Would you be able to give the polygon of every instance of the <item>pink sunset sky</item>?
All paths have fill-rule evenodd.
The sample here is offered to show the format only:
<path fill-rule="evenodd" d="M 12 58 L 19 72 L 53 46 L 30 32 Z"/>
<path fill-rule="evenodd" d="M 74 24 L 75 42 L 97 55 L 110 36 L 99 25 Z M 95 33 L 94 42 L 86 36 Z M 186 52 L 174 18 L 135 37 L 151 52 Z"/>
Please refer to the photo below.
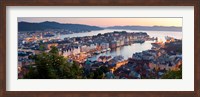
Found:
<path fill-rule="evenodd" d="M 84 24 L 94 26 L 106 27 L 111 26 L 128 26 L 126 25 L 133 26 L 131 25 L 138 26 L 173 26 L 182 27 L 182 18 L 73 18 L 55 17 L 19 17 L 18 20 L 18 22 L 24 21 L 27 22 L 40 22 L 49 21 L 53 21 L 61 23 L 65 23 L 80 24 Z"/>

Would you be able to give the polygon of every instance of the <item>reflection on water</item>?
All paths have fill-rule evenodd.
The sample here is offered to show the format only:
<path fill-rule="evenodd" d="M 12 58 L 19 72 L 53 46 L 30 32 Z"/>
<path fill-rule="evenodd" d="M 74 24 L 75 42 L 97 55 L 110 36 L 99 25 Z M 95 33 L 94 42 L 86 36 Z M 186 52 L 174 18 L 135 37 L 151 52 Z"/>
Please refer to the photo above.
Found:
<path fill-rule="evenodd" d="M 142 51 L 151 49 L 152 45 L 150 44 L 154 41 L 147 41 L 143 43 L 144 44 L 137 43 L 121 47 L 115 48 L 117 49 L 113 49 L 110 51 L 108 51 L 104 53 L 98 54 L 100 55 L 95 55 L 88 59 L 93 61 L 97 59 L 98 59 L 98 57 L 103 55 L 115 57 L 114 56 L 122 55 L 124 58 L 124 59 L 128 59 L 128 58 L 132 57 L 132 54 L 138 52 L 142 52 Z"/>
<path fill-rule="evenodd" d="M 162 31 L 146 31 L 130 30 L 122 30 L 116 29 L 118 30 L 112 29 L 107 29 L 105 30 L 94 31 L 83 33 L 77 33 L 73 34 L 61 35 L 60 38 L 63 39 L 66 37 L 76 37 L 91 36 L 96 35 L 100 33 L 102 34 L 111 32 L 115 31 L 119 31 L 136 32 L 145 32 L 151 37 L 158 37 L 158 39 L 163 41 L 163 42 L 165 41 L 165 37 L 168 36 L 173 37 L 178 39 L 182 39 L 182 32 L 178 32 Z M 96 60 L 98 57 L 103 55 L 110 56 L 115 57 L 113 56 L 121 55 L 125 58 L 123 59 L 129 59 L 127 58 L 132 57 L 132 54 L 138 52 L 142 52 L 142 51 L 151 49 L 152 45 L 150 44 L 154 41 L 147 41 L 143 43 L 142 44 L 138 43 L 133 44 L 121 47 L 115 48 L 117 49 L 113 49 L 110 51 L 108 51 L 104 53 L 98 54 L 100 55 L 95 55 L 88 59 L 92 60 Z"/>

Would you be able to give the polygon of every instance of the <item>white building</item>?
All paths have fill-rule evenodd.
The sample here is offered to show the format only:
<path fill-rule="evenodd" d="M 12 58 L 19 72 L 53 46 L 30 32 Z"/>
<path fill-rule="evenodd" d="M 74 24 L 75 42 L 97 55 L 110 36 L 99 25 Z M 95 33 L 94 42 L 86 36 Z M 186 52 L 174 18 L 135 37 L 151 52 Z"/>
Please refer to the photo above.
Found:
<path fill-rule="evenodd" d="M 78 48 L 74 47 L 69 49 L 64 49 L 63 52 L 63 56 L 68 57 L 66 56 L 72 55 L 76 55 L 80 53 L 81 51 L 80 47 L 76 47 Z"/>
<path fill-rule="evenodd" d="M 85 45 L 81 46 L 81 50 L 79 51 L 84 52 L 88 52 L 92 50 L 94 50 L 98 47 L 97 46 L 96 44 L 91 44 L 88 46 L 89 45 Z"/>

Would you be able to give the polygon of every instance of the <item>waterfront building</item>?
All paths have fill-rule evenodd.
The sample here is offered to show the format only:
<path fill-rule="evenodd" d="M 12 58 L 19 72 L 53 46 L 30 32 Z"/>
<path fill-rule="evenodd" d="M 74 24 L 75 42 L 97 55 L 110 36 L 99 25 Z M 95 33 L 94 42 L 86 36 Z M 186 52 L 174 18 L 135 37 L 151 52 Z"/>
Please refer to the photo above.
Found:
<path fill-rule="evenodd" d="M 113 58 L 110 56 L 101 56 L 98 58 L 98 62 L 103 62 L 104 63 L 109 61 Z"/>
<path fill-rule="evenodd" d="M 112 41 L 110 44 L 110 48 L 116 48 L 117 46 L 117 42 L 116 41 Z"/>
<path fill-rule="evenodd" d="M 62 55 L 66 57 L 71 55 L 75 55 L 80 54 L 81 50 L 79 46 L 75 47 L 72 47 L 62 48 Z"/>
<path fill-rule="evenodd" d="M 109 47 L 109 43 L 104 43 L 104 42 L 100 44 L 101 48 L 104 49 L 108 49 Z"/>

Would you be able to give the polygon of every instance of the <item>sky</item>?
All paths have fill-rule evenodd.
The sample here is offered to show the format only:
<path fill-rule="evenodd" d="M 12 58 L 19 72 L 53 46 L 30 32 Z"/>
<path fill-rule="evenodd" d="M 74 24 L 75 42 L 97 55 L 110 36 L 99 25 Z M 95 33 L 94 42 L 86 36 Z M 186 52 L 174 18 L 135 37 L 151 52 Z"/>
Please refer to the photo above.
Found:
<path fill-rule="evenodd" d="M 71 18 L 65 17 L 67 18 L 61 17 L 18 17 L 18 22 L 24 21 L 27 22 L 37 22 L 52 21 L 62 23 L 82 24 L 84 24 L 94 26 L 106 27 L 111 26 L 134 26 L 132 25 L 137 26 L 171 26 L 182 27 L 182 18 Z"/>

